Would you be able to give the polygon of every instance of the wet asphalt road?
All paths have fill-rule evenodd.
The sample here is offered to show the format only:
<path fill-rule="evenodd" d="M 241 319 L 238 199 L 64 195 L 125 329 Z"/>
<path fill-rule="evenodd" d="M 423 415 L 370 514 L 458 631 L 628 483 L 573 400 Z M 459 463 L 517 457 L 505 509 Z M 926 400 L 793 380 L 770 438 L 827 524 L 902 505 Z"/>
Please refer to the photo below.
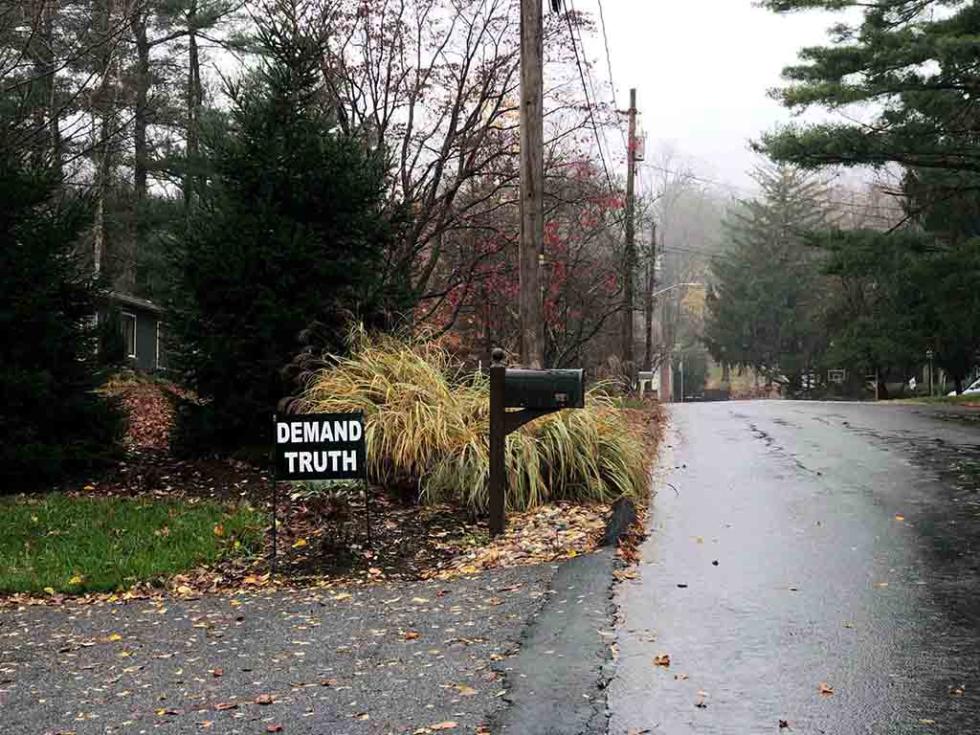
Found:
<path fill-rule="evenodd" d="M 611 733 L 728 733 L 979 733 L 980 724 L 980 423 L 964 415 L 920 406 L 778 402 L 741 402 L 673 406 L 665 465 L 657 480 L 651 534 L 644 546 L 639 579 L 617 589 L 619 666 L 608 691 Z M 670 668 L 652 664 L 661 652 L 670 655 Z M 822 682 L 833 689 L 833 695 L 819 693 Z"/>

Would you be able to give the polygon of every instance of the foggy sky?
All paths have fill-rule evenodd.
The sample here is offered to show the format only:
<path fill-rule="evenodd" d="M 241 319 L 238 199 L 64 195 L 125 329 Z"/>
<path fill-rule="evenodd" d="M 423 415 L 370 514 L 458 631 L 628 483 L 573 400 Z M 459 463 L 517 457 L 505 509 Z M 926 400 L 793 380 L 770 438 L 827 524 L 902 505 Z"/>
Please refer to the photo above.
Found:
<path fill-rule="evenodd" d="M 748 148 L 748 141 L 793 116 L 767 95 L 768 89 L 779 85 L 782 67 L 796 62 L 797 51 L 803 46 L 824 44 L 828 27 L 844 19 L 842 15 L 812 11 L 781 16 L 754 6 L 753 0 L 603 0 L 619 109 L 628 108 L 628 89 L 637 87 L 641 126 L 647 135 L 647 160 L 666 147 L 688 160 L 696 173 L 740 186 L 751 186 L 747 173 L 758 159 Z M 598 28 L 596 37 L 587 41 L 587 54 L 595 63 L 593 72 L 599 81 L 609 80 L 601 33 Z M 598 25 L 598 0 L 573 0 L 575 10 L 593 14 Z M 827 113 L 809 113 L 805 119 L 827 119 Z M 609 143 L 623 145 L 616 135 L 608 135 Z"/>

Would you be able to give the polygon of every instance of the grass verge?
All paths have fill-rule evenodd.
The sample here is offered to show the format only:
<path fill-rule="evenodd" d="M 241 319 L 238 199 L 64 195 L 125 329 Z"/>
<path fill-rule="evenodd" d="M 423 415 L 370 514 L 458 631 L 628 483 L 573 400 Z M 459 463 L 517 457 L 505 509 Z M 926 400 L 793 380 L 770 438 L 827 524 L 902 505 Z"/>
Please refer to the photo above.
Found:
<path fill-rule="evenodd" d="M 158 583 L 168 576 L 233 555 L 253 554 L 259 547 L 264 519 L 255 511 L 245 507 L 227 508 L 215 503 L 124 498 L 88 498 L 56 494 L 41 496 L 19 496 L 0 499 L 0 592 L 52 593 L 59 592 L 77 593 L 115 590 L 141 583 Z"/>
<path fill-rule="evenodd" d="M 950 396 L 922 397 L 911 399 L 917 402 L 922 403 L 952 405 L 961 405 L 969 407 L 980 406 L 980 394 L 964 394 L 966 395 Z"/>

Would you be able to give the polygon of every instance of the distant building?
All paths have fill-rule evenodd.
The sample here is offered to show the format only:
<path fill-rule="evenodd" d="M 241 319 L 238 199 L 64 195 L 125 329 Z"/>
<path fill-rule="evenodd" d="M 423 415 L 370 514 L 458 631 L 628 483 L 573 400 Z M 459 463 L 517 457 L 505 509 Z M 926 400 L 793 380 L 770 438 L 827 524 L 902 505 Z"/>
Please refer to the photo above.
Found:
<path fill-rule="evenodd" d="M 164 352 L 162 347 L 161 330 L 163 326 L 163 309 L 158 305 L 148 300 L 117 291 L 110 291 L 107 296 L 106 301 L 100 310 L 99 319 L 106 319 L 111 309 L 116 313 L 125 346 L 125 358 L 130 367 L 145 372 L 154 372 L 165 368 Z"/>

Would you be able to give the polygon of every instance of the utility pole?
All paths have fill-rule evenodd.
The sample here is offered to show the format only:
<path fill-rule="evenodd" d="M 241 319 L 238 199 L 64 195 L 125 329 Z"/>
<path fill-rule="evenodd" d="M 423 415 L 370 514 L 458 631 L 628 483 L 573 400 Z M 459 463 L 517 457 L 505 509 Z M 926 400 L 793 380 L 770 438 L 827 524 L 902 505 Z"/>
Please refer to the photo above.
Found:
<path fill-rule="evenodd" d="M 538 369 L 544 367 L 544 326 L 542 312 L 542 295 L 540 285 L 540 262 L 543 255 L 544 216 L 543 209 L 544 157 L 543 112 L 543 39 L 542 0 L 521 0 L 521 69 L 520 148 L 521 230 L 519 250 L 520 361 L 526 367 Z"/>
<path fill-rule="evenodd" d="M 653 339 L 654 293 L 656 289 L 657 229 L 656 221 L 652 224 L 651 241 L 647 262 L 646 281 L 646 288 L 644 308 L 645 345 L 644 366 L 645 370 L 652 371 L 653 367 Z"/>
<path fill-rule="evenodd" d="M 635 176 L 637 147 L 636 132 L 636 88 L 630 90 L 629 124 L 627 161 L 627 183 L 625 217 L 625 248 L 623 268 L 624 272 L 624 312 L 622 338 L 624 376 L 630 389 L 635 384 L 636 370 L 634 355 L 634 317 L 635 311 L 634 276 L 636 264 L 635 227 Z"/>

